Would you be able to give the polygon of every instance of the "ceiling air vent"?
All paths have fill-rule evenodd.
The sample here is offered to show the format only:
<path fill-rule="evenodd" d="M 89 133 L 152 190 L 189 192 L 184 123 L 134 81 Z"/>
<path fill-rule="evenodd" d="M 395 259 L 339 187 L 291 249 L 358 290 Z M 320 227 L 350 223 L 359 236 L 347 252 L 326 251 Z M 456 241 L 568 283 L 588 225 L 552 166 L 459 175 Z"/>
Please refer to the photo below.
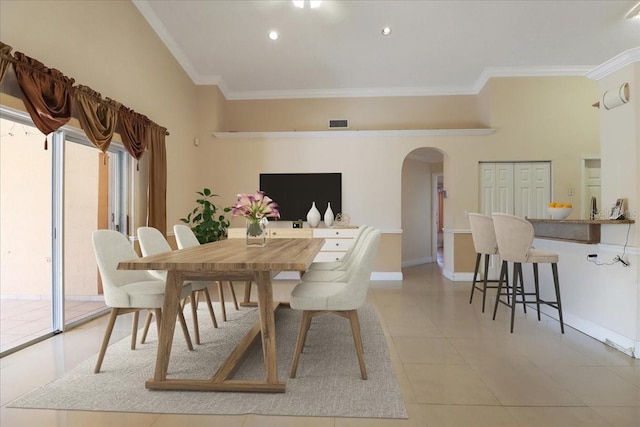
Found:
<path fill-rule="evenodd" d="M 329 129 L 345 128 L 349 127 L 347 119 L 337 119 L 333 120 L 329 120 Z"/>

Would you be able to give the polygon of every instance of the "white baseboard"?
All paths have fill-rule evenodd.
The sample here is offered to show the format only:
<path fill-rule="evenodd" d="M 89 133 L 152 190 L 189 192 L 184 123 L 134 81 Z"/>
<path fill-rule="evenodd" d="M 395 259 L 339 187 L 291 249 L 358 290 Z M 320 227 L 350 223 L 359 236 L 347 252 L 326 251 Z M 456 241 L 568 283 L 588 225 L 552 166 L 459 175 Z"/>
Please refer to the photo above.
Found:
<path fill-rule="evenodd" d="M 634 341 L 634 340 L 589 321 L 569 313 L 564 312 L 563 316 L 565 324 L 603 343 L 636 359 L 640 359 L 640 341 Z M 546 313 L 552 317 L 558 319 L 556 310 L 549 310 L 553 312 Z"/>
<path fill-rule="evenodd" d="M 376 281 L 402 281 L 403 279 L 403 273 L 401 272 L 372 272 L 370 281 L 371 280 Z"/>
<path fill-rule="evenodd" d="M 452 281 L 472 281 L 473 279 L 473 273 L 471 272 L 467 272 L 457 273 L 449 271 L 450 270 L 443 269 L 442 272 L 443 276 Z"/>

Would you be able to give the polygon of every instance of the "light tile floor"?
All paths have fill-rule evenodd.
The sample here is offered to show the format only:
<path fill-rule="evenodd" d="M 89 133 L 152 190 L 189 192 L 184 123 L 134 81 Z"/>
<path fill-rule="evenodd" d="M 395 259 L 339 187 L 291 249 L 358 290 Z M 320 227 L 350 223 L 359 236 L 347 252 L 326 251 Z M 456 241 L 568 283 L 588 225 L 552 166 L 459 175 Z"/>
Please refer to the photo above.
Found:
<path fill-rule="evenodd" d="M 557 321 L 544 317 L 539 323 L 531 310 L 527 315 L 518 312 L 514 333 L 510 335 L 506 307 L 500 306 L 497 320 L 492 321 L 489 313 L 481 313 L 480 298 L 475 298 L 472 306 L 468 303 L 470 284 L 465 282 L 451 282 L 443 278 L 436 263 L 405 269 L 403 282 L 373 282 L 369 300 L 378 311 L 386 334 L 392 360 L 409 414 L 409 420 L 388 420 L 270 416 L 197 416 L 13 409 L 5 406 L 13 399 L 62 375 L 82 361 L 96 355 L 106 322 L 104 317 L 4 358 L 0 360 L 1 405 L 0 422 L 1 427 L 26 426 L 126 426 L 153 427 L 176 426 L 237 426 L 372 427 L 417 426 L 439 427 L 490 426 L 605 426 L 640 427 L 640 362 L 570 328 L 562 336 Z M 118 319 L 114 340 L 129 335 L 130 318 Z M 280 282 L 274 287 L 276 298 L 285 299 L 295 282 Z"/>

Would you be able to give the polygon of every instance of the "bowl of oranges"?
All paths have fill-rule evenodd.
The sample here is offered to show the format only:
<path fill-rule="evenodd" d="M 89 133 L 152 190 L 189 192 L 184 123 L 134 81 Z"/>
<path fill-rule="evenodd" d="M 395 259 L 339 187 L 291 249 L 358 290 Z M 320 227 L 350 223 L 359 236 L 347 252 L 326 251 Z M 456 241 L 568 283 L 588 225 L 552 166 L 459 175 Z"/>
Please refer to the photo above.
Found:
<path fill-rule="evenodd" d="M 550 202 L 548 206 L 547 210 L 551 217 L 551 219 L 558 220 L 566 219 L 571 213 L 573 208 L 571 203 L 566 203 Z"/>

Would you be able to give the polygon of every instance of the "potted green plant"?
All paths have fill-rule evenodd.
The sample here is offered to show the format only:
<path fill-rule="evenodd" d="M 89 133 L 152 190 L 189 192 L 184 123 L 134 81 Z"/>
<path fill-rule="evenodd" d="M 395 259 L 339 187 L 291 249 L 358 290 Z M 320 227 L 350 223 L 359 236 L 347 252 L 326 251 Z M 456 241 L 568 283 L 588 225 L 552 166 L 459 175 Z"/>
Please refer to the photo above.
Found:
<path fill-rule="evenodd" d="M 230 207 L 219 208 L 212 202 L 212 198 L 219 195 L 213 194 L 210 189 L 204 188 L 203 190 L 195 192 L 202 197 L 196 198 L 197 207 L 184 218 L 179 219 L 183 222 L 189 225 L 200 243 L 203 244 L 220 240 L 227 236 L 227 230 L 230 224 L 229 220 L 226 219 L 224 214 L 231 211 Z M 220 211 L 224 212 L 219 214 Z"/>

